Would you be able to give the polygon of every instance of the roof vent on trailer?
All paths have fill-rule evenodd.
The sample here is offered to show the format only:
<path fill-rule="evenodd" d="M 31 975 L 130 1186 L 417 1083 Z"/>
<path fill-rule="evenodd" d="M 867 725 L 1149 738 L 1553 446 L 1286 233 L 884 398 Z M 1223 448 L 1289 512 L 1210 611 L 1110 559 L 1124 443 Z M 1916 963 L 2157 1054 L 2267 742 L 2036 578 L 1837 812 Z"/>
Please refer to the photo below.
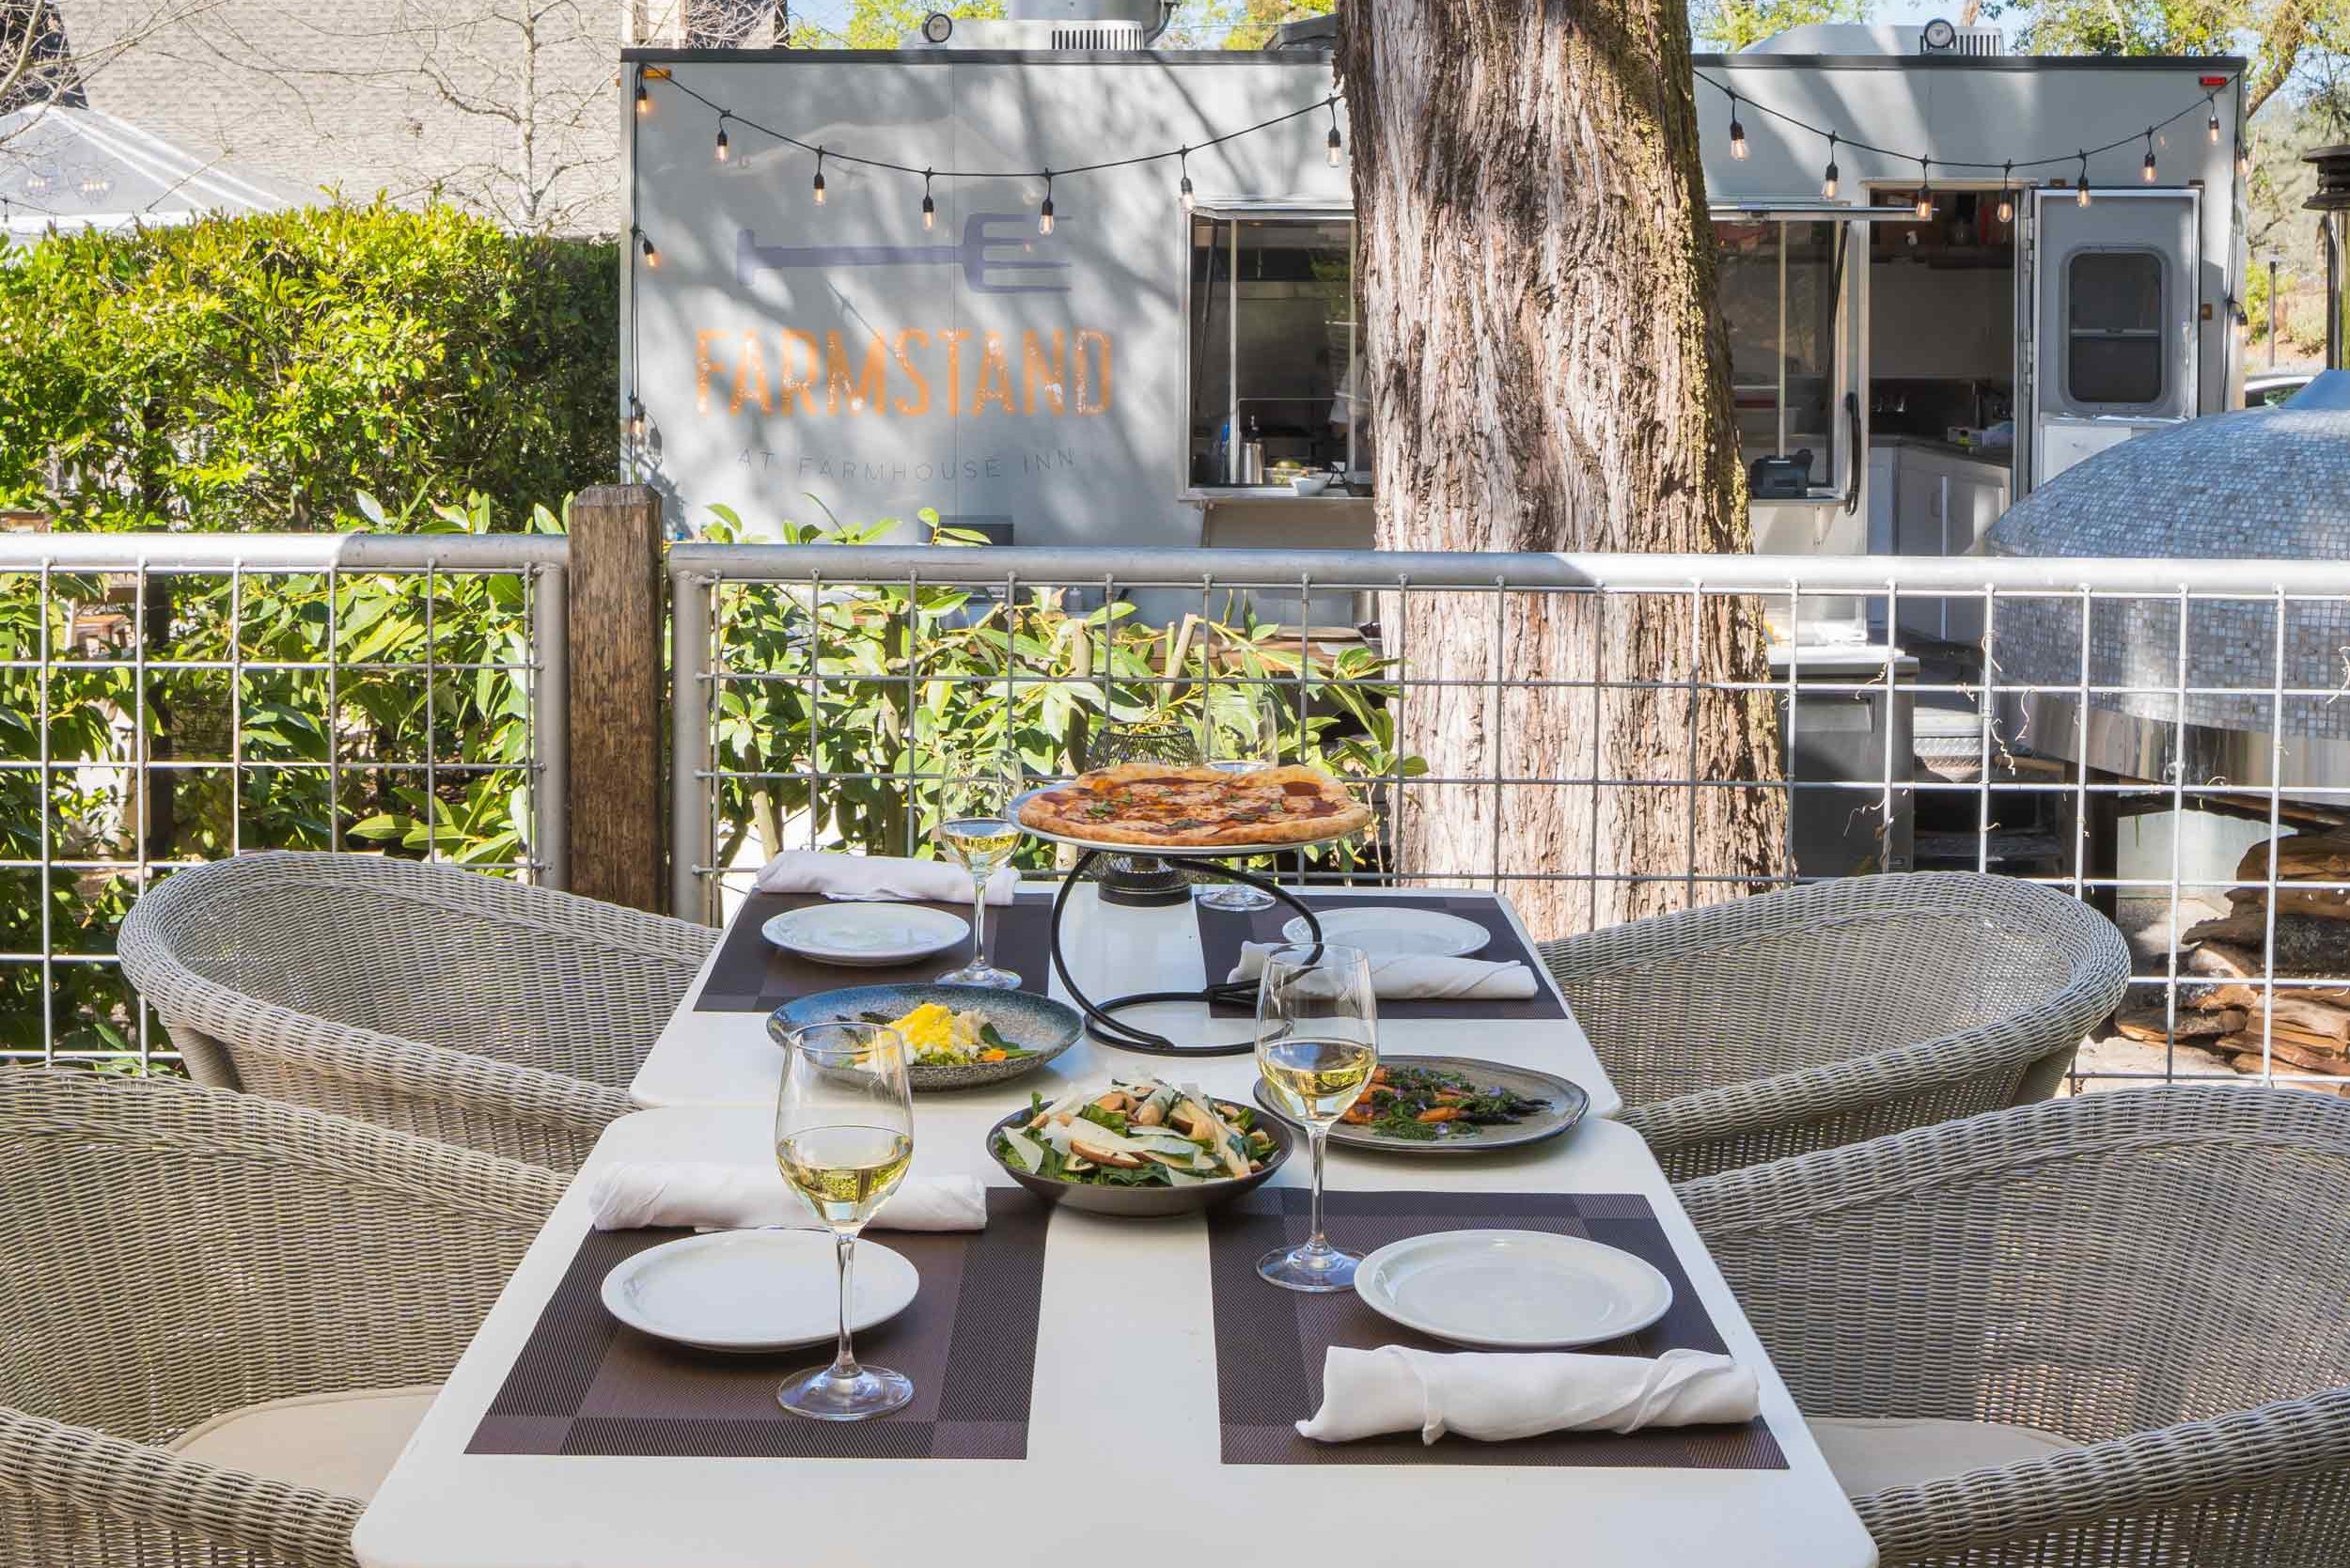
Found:
<path fill-rule="evenodd" d="M 1996 26 L 1959 26 L 1938 20 L 1923 25 L 1852 24 L 1810 24 L 1789 28 L 1748 47 L 1747 53 L 1828 56 L 1953 55 L 1963 57 L 2002 56 L 2006 52 L 2004 37 Z"/>
<path fill-rule="evenodd" d="M 905 41 L 907 47 L 942 47 L 957 50 L 998 49 L 1073 51 L 1134 51 L 1147 49 L 1163 29 L 1166 14 L 1159 0 L 1010 0 L 1005 20 L 958 19 L 933 11 Z"/>

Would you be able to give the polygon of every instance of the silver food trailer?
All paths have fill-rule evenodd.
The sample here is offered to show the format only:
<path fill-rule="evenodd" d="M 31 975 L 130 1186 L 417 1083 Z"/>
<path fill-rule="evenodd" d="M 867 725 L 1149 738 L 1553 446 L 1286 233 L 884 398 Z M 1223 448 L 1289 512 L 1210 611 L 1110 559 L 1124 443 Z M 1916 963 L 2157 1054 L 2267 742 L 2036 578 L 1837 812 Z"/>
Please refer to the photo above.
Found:
<path fill-rule="evenodd" d="M 623 368 L 632 471 L 666 490 L 687 528 L 728 506 L 756 533 L 791 521 L 939 518 L 1020 543 L 1369 544 L 1371 439 L 1362 416 L 1348 169 L 1330 156 L 1332 60 L 1309 27 L 1265 53 L 1153 51 L 1156 0 L 1013 0 L 1010 21 L 935 24 L 897 50 L 867 52 L 634 50 Z M 2108 443 L 2228 406 L 2241 373 L 2232 320 L 2243 277 L 2238 60 L 2005 56 L 1994 32 L 1934 27 L 1802 27 L 1740 55 L 1697 58 L 1697 86 L 1742 446 L 1752 471 L 1757 549 L 1810 553 L 1965 553 L 2014 496 Z M 1968 607 L 1933 604 L 1903 635 L 1969 638 Z M 1185 157 L 1068 172 L 1185 147 Z"/>
<path fill-rule="evenodd" d="M 1995 29 L 1831 25 L 1799 27 L 1737 55 L 1698 57 L 1699 104 L 1743 454 L 1752 466 L 1755 548 L 1766 552 L 1967 554 L 2014 498 L 2110 444 L 2234 405 L 2242 373 L 2237 325 L 2243 279 L 2240 61 L 2227 58 L 2009 57 Z M 1982 633 L 1975 605 L 1923 600 L 1904 609 L 1903 635 L 1970 642 Z"/>

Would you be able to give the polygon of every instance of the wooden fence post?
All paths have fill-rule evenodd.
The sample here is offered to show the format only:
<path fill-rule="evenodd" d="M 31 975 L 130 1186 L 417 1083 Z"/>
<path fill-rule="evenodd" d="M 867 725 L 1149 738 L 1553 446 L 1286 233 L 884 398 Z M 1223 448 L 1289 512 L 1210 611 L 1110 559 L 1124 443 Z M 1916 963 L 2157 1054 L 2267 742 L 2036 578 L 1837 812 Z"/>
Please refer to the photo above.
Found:
<path fill-rule="evenodd" d="M 575 893 L 650 911 L 666 910 L 663 669 L 662 509 L 659 494 L 644 485 L 604 485 L 588 488 L 573 497 L 569 515 L 568 618 L 568 807 L 570 886 Z"/>

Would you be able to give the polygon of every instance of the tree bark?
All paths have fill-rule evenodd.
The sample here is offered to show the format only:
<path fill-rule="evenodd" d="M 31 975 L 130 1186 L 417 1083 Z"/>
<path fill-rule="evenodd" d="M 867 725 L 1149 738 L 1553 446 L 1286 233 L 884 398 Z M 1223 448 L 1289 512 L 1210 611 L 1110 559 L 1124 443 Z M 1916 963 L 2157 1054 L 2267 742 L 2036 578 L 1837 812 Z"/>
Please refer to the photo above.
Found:
<path fill-rule="evenodd" d="M 1698 149 L 1685 0 L 1341 0 L 1339 60 L 1351 124 L 1380 546 L 1396 550 L 1732 552 L 1750 547 Z M 1411 678 L 1472 683 L 1419 690 L 1405 701 L 1406 744 L 1429 760 L 1431 778 L 1574 779 L 1582 783 L 1434 784 L 1408 789 L 1397 826 L 1404 866 L 1431 878 L 1574 874 L 1575 882 L 1508 882 L 1535 932 L 1546 937 L 1738 894 L 1785 863 L 1785 799 L 1773 788 L 1691 788 L 1657 780 L 1766 781 L 1778 778 L 1776 716 L 1769 694 L 1697 690 L 1694 682 L 1763 681 L 1767 669 L 1761 619 L 1751 604 L 1681 597 L 1412 594 L 1386 617 Z M 1529 680 L 1583 684 L 1503 688 L 1473 683 Z"/>

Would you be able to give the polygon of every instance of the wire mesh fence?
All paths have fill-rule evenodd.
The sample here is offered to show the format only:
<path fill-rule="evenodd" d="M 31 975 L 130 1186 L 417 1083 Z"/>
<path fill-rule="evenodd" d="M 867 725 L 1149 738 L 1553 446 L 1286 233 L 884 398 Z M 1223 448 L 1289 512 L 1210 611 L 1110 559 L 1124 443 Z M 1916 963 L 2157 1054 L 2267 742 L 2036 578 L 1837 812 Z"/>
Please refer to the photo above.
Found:
<path fill-rule="evenodd" d="M 1157 726 L 1179 733 L 1205 760 L 1308 760 L 1343 775 L 1379 812 L 1380 826 L 1357 844 L 1264 859 L 1301 880 L 1475 884 L 1507 890 L 1545 936 L 1767 887 L 1879 870 L 1962 868 L 2019 875 L 2089 899 L 2122 923 L 2139 957 L 2129 1002 L 2082 1075 L 2123 1079 L 2247 1074 L 2329 1088 L 2350 1074 L 2350 572 L 2337 562 L 1384 555 L 1333 552 L 878 548 L 687 544 L 674 548 L 674 902 L 679 914 L 715 918 L 776 849 L 809 846 L 927 855 L 939 786 L 981 754 L 1013 754 L 1039 783 L 1077 772 L 1105 727 Z M 1053 846 L 1031 844 L 1029 870 L 1054 870 Z"/>
<path fill-rule="evenodd" d="M 518 537 L 15 536 L 0 535 L 0 1057 L 148 1064 L 169 1048 L 117 966 L 114 938 L 123 914 L 156 880 L 190 864 L 250 850 L 363 848 L 560 882 L 559 729 L 538 719 L 561 682 L 563 541 Z"/>

